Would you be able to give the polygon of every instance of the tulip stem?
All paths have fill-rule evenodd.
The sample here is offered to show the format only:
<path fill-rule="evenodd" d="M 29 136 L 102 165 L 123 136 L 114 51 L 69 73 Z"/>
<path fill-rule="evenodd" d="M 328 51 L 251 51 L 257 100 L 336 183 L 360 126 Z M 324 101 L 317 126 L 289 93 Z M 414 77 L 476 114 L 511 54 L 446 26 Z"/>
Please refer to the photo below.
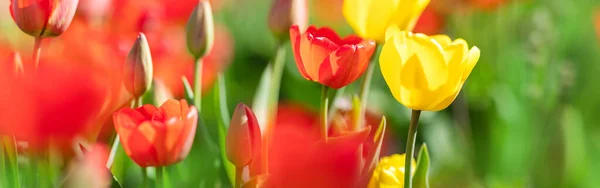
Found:
<path fill-rule="evenodd" d="M 417 133 L 418 126 L 418 122 L 420 115 L 421 111 L 419 110 L 412 110 L 411 118 L 408 133 L 406 149 L 405 170 L 404 169 L 405 175 L 405 181 L 404 188 L 411 188 L 412 186 L 412 180 L 411 176 L 412 172 L 411 170 L 412 160 L 414 153 L 415 141 Z"/>
<path fill-rule="evenodd" d="M 243 166 L 236 166 L 235 183 L 235 188 L 240 188 L 242 184 L 242 178 Z"/>
<path fill-rule="evenodd" d="M 287 49 L 280 42 L 277 46 L 278 47 L 276 55 L 273 64 L 272 79 L 269 88 L 267 107 L 267 127 L 262 140 L 263 141 L 262 154 L 261 154 L 263 162 L 262 161 L 264 174 L 268 174 L 268 153 L 270 145 L 270 141 L 274 133 L 274 129 L 276 121 L 277 112 L 279 97 L 281 81 L 282 74 L 284 69 L 285 61 L 285 54 Z"/>
<path fill-rule="evenodd" d="M 359 92 L 360 100 L 361 104 L 359 113 L 360 115 L 357 123 L 359 128 L 363 126 L 364 126 L 364 114 L 367 104 L 369 95 L 369 91 L 373 74 L 375 65 L 376 63 L 375 61 L 371 60 L 366 71 L 364 79 L 362 81 L 360 88 L 360 94 Z"/>
<path fill-rule="evenodd" d="M 34 63 L 34 68 L 36 71 L 39 65 L 41 50 L 42 37 L 35 37 L 34 45 L 33 49 L 32 60 Z"/>
<path fill-rule="evenodd" d="M 322 86 L 321 101 L 321 137 L 326 143 L 327 139 L 328 120 L 327 116 L 328 112 L 328 106 L 329 100 L 328 95 L 329 87 L 324 85 Z"/>
<path fill-rule="evenodd" d="M 198 111 L 198 114 L 201 114 L 201 110 L 202 88 L 202 80 L 203 68 L 203 64 L 202 59 L 198 58 L 196 61 L 195 65 L 196 65 L 195 69 L 194 80 L 194 104 L 196 107 Z"/>
<path fill-rule="evenodd" d="M 155 171 L 156 171 L 155 175 L 156 187 L 159 188 L 163 188 L 165 187 L 164 182 L 164 167 L 160 166 L 156 167 L 155 166 Z"/>
<path fill-rule="evenodd" d="M 13 180 L 13 185 L 12 187 L 20 188 L 21 186 L 19 174 L 19 170 L 17 158 L 17 154 L 16 141 L 14 138 L 8 137 L 4 137 L 3 143 L 4 143 L 5 148 L 7 156 L 8 156 L 9 162 L 11 165 L 10 169 L 11 168 Z"/>
<path fill-rule="evenodd" d="M 147 168 L 145 167 L 141 167 L 141 174 L 142 178 L 141 187 L 143 188 L 147 188 L 148 186 Z"/>

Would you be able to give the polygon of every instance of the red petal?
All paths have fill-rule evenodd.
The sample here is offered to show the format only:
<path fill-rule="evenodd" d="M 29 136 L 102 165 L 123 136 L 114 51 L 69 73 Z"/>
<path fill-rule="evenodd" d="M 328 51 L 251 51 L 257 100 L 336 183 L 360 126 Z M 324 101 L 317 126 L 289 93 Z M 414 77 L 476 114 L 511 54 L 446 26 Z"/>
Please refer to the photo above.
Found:
<path fill-rule="evenodd" d="M 300 44 L 301 36 L 298 25 L 293 25 L 290 29 L 290 35 L 291 45 L 293 49 L 294 56 L 298 70 L 303 77 L 308 80 L 312 80 L 308 74 L 305 69 L 305 67 L 300 54 Z"/>

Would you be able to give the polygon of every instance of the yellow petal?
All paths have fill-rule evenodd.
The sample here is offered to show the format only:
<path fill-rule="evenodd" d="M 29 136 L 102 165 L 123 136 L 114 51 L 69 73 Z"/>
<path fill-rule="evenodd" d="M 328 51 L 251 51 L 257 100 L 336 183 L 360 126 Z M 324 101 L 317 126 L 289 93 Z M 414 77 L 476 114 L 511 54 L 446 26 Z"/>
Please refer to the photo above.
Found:
<path fill-rule="evenodd" d="M 359 36 L 365 37 L 366 29 L 366 22 L 368 10 L 367 6 L 370 4 L 371 0 L 344 0 L 343 7 L 343 14 L 345 18 L 348 23 Z"/>
<path fill-rule="evenodd" d="M 400 0 L 366 0 L 370 3 L 368 7 L 362 7 L 362 9 L 368 9 L 368 13 L 365 28 L 366 26 L 366 38 L 370 38 L 379 41 L 383 41 L 385 38 L 385 30 L 390 24 L 393 18 L 393 15 L 396 11 L 396 7 L 399 7 Z"/>
<path fill-rule="evenodd" d="M 429 4 L 429 0 L 403 0 L 396 8 L 396 10 L 394 14 L 392 23 L 397 24 L 400 29 L 404 31 L 412 31 L 413 28 L 424 9 Z"/>
<path fill-rule="evenodd" d="M 474 46 L 469 50 L 468 57 L 466 63 L 463 64 L 462 82 L 466 81 L 471 72 L 478 61 L 480 57 L 480 50 L 475 46 Z"/>
<path fill-rule="evenodd" d="M 394 36 L 399 35 L 401 34 L 401 30 L 399 29 L 397 25 L 393 24 L 391 25 L 386 29 L 385 36 L 385 41 L 387 42 L 389 39 L 390 38 Z"/>
<path fill-rule="evenodd" d="M 409 108 L 417 110 L 423 110 L 429 105 L 426 100 L 429 95 L 429 90 L 427 89 L 428 81 L 425 77 L 425 73 L 423 69 L 422 64 L 418 56 L 414 55 L 409 58 L 403 66 L 400 73 L 401 78 L 400 97 L 399 102 Z"/>
<path fill-rule="evenodd" d="M 431 111 L 439 111 L 444 109 L 448 107 L 456 98 L 461 90 L 462 85 L 460 85 L 455 91 L 448 96 L 441 102 L 434 107 L 429 110 Z"/>
<path fill-rule="evenodd" d="M 448 66 L 444 59 L 443 50 L 440 45 L 432 40 L 427 36 L 423 34 L 414 34 L 411 40 L 407 40 L 409 41 L 408 50 L 414 51 L 415 54 L 419 57 L 419 61 L 424 72 L 422 79 L 426 79 L 424 83 L 428 83 L 427 85 L 423 85 L 430 91 L 438 90 L 437 89 L 447 82 L 448 74 Z"/>
<path fill-rule="evenodd" d="M 446 35 L 435 35 L 430 38 L 432 38 L 437 42 L 443 47 L 444 47 L 444 48 L 452 43 L 452 41 L 450 37 Z"/>
<path fill-rule="evenodd" d="M 399 55 L 394 42 L 390 41 L 385 43 L 380 54 L 379 61 L 381 72 L 393 96 L 398 100 L 400 100 L 400 95 L 399 91 L 400 85 L 400 75 L 399 75 L 401 68 L 401 59 Z"/>

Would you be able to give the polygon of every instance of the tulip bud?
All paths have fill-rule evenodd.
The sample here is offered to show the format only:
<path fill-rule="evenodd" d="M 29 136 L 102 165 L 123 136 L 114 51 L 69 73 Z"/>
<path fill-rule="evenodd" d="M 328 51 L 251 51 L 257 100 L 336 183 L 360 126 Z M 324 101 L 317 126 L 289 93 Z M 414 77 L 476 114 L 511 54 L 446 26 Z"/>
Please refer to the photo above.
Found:
<path fill-rule="evenodd" d="M 128 55 L 126 61 L 124 70 L 125 72 L 125 77 L 124 81 L 126 89 L 135 97 L 141 97 L 144 93 L 148 91 L 152 83 L 153 73 L 152 63 L 152 59 L 149 46 L 145 36 L 143 33 L 140 33 Z"/>
<path fill-rule="evenodd" d="M 257 119 L 252 110 L 243 104 L 241 102 L 235 109 L 227 134 L 226 141 L 226 155 L 229 161 L 230 161 L 237 166 L 244 166 L 249 164 L 260 153 L 261 141 L 261 135 Z"/>
<path fill-rule="evenodd" d="M 214 28 L 212 12 L 210 4 L 208 0 L 201 0 L 191 14 L 187 23 L 186 28 L 186 35 L 187 45 L 188 49 L 193 56 L 197 59 L 201 58 L 208 54 L 212 48 L 214 40 Z"/>
<path fill-rule="evenodd" d="M 10 12 L 13 19 L 22 31 L 34 37 L 51 37 L 60 35 L 68 28 L 75 14 L 79 0 L 48 0 L 44 1 L 36 0 L 23 1 L 17 0 L 11 0 Z"/>
<path fill-rule="evenodd" d="M 268 19 L 268 25 L 270 30 L 276 37 L 281 42 L 289 39 L 289 30 L 292 25 L 299 25 L 300 30 L 305 30 L 307 26 L 307 9 L 306 0 L 274 0 L 273 4 L 270 11 Z"/>

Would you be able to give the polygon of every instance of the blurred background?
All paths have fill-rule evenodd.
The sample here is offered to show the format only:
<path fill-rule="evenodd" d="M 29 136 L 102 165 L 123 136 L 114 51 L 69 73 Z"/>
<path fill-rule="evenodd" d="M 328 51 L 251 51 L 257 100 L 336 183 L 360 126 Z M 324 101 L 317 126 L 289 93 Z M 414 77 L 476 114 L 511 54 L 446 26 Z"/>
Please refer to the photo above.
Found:
<path fill-rule="evenodd" d="M 416 147 L 427 142 L 432 159 L 430 180 L 433 187 L 598 187 L 600 170 L 600 144 L 600 65 L 600 0 L 433 0 L 418 21 L 415 31 L 429 34 L 444 33 L 454 38 L 463 38 L 481 49 L 481 58 L 456 101 L 448 108 L 440 112 L 423 112 Z M 44 41 L 42 61 L 48 66 L 65 67 L 88 71 L 89 80 L 82 84 L 111 89 L 115 84 L 126 55 L 139 32 L 145 32 L 153 51 L 155 78 L 169 96 L 182 97 L 181 74 L 192 80 L 193 60 L 185 48 L 184 24 L 197 1 L 193 0 L 168 1 L 164 0 L 81 0 L 77 15 L 67 32 L 57 38 Z M 206 94 L 203 109 L 214 109 L 212 84 L 219 70 L 225 71 L 228 106 L 231 111 L 239 101 L 251 105 L 263 70 L 275 54 L 275 41 L 267 26 L 267 18 L 272 0 L 212 0 L 217 36 L 213 52 L 205 59 L 204 88 Z M 372 111 L 386 116 L 390 124 L 383 154 L 403 153 L 409 121 L 410 111 L 393 99 L 377 66 L 368 105 Z M 281 89 L 281 111 L 290 108 L 315 115 L 319 105 L 320 85 L 304 80 L 297 71 L 289 44 Z M 2 1 L 0 8 L 0 58 L 9 57 L 11 52 L 18 51 L 28 60 L 34 39 L 20 32 L 9 15 L 9 1 Z M 341 14 L 342 0 L 308 0 L 311 24 L 332 27 L 343 36 L 353 33 Z M 195 147 L 185 163 L 199 168 L 175 168 L 169 170 L 188 173 L 173 178 L 185 183 L 216 176 L 226 181 L 225 172 L 211 173 L 203 169 L 213 163 L 202 148 Z M 131 162 L 123 159 L 124 173 L 114 173 L 123 179 L 125 186 L 139 172 Z M 212 110 L 203 110 L 203 117 L 211 135 L 217 135 L 216 116 Z M 348 86 L 342 94 L 348 97 L 358 92 L 358 82 Z M 70 101 L 64 96 L 52 96 L 46 100 Z M 119 93 L 103 98 L 128 98 Z"/>

